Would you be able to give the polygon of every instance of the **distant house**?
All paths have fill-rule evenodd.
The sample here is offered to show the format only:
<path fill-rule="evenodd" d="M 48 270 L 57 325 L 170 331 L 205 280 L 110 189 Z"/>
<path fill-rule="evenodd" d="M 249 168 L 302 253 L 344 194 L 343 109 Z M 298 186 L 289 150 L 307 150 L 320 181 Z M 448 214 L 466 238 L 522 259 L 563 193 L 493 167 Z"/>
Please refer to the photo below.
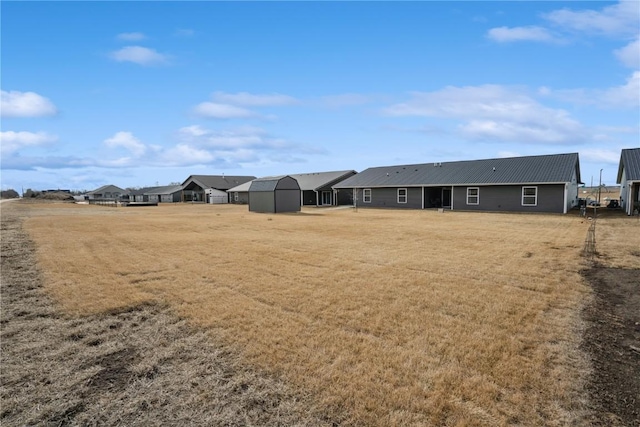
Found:
<path fill-rule="evenodd" d="M 620 200 L 622 208 L 628 215 L 632 215 L 636 210 L 640 213 L 640 148 L 622 149 L 617 178 L 617 183 L 620 184 Z"/>
<path fill-rule="evenodd" d="M 340 201 L 338 191 L 331 189 L 333 185 L 357 173 L 353 170 L 348 170 L 344 171 L 319 172 L 299 174 L 292 174 L 288 175 L 296 180 L 300 186 L 301 194 L 300 205 L 329 206 L 341 204 L 349 204 L 350 198 L 347 194 Z M 229 203 L 235 203 L 244 204 L 248 203 L 250 181 L 227 190 L 229 197 Z"/>
<path fill-rule="evenodd" d="M 384 207 L 420 209 L 437 208 L 465 210 L 528 212 L 550 212 L 565 213 L 578 203 L 578 185 L 581 179 L 578 153 L 432 163 L 369 168 L 333 186 L 337 191 L 350 191 L 353 204 L 362 207 Z"/>
<path fill-rule="evenodd" d="M 148 192 L 161 187 L 144 187 L 142 188 L 129 190 L 129 202 L 148 202 L 149 200 Z"/>
<path fill-rule="evenodd" d="M 105 185 L 97 189 L 87 193 L 88 199 L 91 200 L 121 200 L 128 196 L 128 191 L 114 185 Z"/>
<path fill-rule="evenodd" d="M 299 212 L 301 208 L 300 203 L 301 192 L 298 182 L 290 176 L 279 176 L 256 179 L 252 181 L 249 189 L 249 211 L 253 212 L 268 213 Z"/>
<path fill-rule="evenodd" d="M 301 205 L 329 206 L 349 203 L 350 197 L 343 197 L 343 200 L 338 200 L 339 192 L 333 189 L 332 186 L 356 174 L 355 170 L 347 170 L 343 171 L 319 172 L 313 173 L 295 174 L 289 175 L 298 181 L 302 194 Z"/>
<path fill-rule="evenodd" d="M 149 202 L 168 203 L 180 202 L 182 197 L 182 185 L 171 185 L 169 186 L 155 187 L 144 193 L 147 197 Z"/>
<path fill-rule="evenodd" d="M 238 204 L 248 204 L 249 200 L 249 189 L 251 185 L 252 181 L 249 181 L 227 190 L 229 203 Z"/>
<path fill-rule="evenodd" d="M 228 196 L 226 191 L 231 188 L 252 180 L 256 178 L 255 176 L 236 176 L 214 175 L 190 175 L 182 184 L 182 193 L 181 200 L 185 202 L 225 203 L 228 203 Z"/>

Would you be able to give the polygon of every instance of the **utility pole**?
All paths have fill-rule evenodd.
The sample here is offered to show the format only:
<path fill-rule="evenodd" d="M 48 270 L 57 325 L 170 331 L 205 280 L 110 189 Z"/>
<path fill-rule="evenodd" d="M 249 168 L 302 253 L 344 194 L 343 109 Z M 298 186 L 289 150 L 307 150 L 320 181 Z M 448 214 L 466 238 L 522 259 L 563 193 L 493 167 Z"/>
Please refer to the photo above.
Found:
<path fill-rule="evenodd" d="M 602 183 L 602 173 L 603 169 L 600 169 L 599 187 L 598 190 L 598 198 L 597 203 L 600 204 L 601 195 Z"/>

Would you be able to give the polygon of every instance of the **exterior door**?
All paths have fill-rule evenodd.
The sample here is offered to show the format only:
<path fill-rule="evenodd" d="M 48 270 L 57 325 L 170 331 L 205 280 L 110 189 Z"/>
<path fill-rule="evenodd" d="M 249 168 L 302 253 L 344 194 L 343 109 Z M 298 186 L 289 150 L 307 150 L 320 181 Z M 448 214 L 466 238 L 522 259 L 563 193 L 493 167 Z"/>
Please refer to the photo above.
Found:
<path fill-rule="evenodd" d="M 446 207 L 450 208 L 451 206 L 451 189 L 449 188 L 443 188 L 442 191 L 442 207 Z"/>
<path fill-rule="evenodd" d="M 322 191 L 321 196 L 321 204 L 324 205 L 330 205 L 332 204 L 331 197 L 331 191 Z"/>

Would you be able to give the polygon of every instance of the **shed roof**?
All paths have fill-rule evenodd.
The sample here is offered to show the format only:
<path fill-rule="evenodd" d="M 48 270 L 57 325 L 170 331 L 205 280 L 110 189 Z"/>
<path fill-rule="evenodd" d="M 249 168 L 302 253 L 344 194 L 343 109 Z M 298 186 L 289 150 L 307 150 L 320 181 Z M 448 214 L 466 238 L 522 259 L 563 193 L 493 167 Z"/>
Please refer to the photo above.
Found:
<path fill-rule="evenodd" d="M 625 178 L 629 181 L 640 181 L 640 148 L 635 148 L 633 149 L 623 149 L 621 152 L 621 156 L 619 166 L 617 179 L 617 183 L 621 183 L 623 169 L 625 172 Z"/>
<path fill-rule="evenodd" d="M 228 189 L 238 185 L 252 180 L 256 178 L 255 176 L 236 176 L 214 175 L 190 175 L 182 184 L 183 188 L 190 180 L 194 182 L 204 189 L 207 188 L 212 188 L 220 190 L 228 190 Z"/>
<path fill-rule="evenodd" d="M 571 182 L 574 172 L 579 183 L 580 181 L 579 162 L 578 153 L 519 157 L 450 162 L 445 162 L 379 167 L 369 168 L 335 185 L 334 188 L 415 186 L 446 185 L 473 185 L 547 183 L 560 183 Z"/>
<path fill-rule="evenodd" d="M 296 179 L 289 175 L 282 175 L 280 176 L 275 176 L 256 179 L 252 181 L 249 190 L 251 192 L 267 192 L 276 190 L 278 185 L 283 179 L 287 178 L 291 178 L 298 185 Z"/>

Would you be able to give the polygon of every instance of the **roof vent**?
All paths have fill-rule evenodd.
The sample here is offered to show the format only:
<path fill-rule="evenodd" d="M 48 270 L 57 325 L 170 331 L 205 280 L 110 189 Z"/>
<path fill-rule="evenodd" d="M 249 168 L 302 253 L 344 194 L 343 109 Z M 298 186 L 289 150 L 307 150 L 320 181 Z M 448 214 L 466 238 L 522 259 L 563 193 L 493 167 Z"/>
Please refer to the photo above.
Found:
<path fill-rule="evenodd" d="M 494 166 L 493 169 L 494 173 L 496 170 L 496 168 Z"/>

